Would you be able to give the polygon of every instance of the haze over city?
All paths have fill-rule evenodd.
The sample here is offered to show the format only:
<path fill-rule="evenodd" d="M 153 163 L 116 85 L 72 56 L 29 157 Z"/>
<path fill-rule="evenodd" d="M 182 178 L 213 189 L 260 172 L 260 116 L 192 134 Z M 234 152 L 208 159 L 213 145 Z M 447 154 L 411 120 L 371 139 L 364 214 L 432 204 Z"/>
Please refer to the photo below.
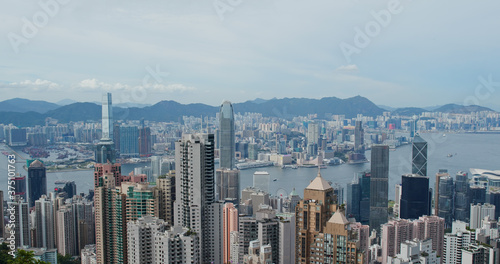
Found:
<path fill-rule="evenodd" d="M 500 96 L 491 89 L 476 90 L 482 78 L 496 84 L 500 59 L 498 51 L 499 34 L 495 34 L 498 24 L 496 11 L 500 8 L 498 1 L 447 1 L 441 2 L 411 1 L 318 1 L 314 3 L 299 1 L 232 1 L 231 5 L 225 1 L 105 1 L 61 1 L 57 8 L 47 9 L 39 3 L 9 0 L 2 5 L 0 27 L 2 58 L 0 65 L 0 84 L 2 99 L 21 98 L 54 102 L 65 99 L 93 102 L 100 101 L 95 92 L 111 91 L 116 93 L 115 101 L 153 104 L 161 100 L 174 100 L 183 103 L 204 103 L 218 106 L 224 99 L 239 102 L 260 98 L 304 97 L 308 98 L 365 96 L 375 103 L 394 107 L 411 106 L 421 107 L 451 103 L 464 103 L 469 96 L 482 95 L 480 105 L 496 108 Z M 142 90 L 134 97 L 129 94 L 135 87 Z M 358 36 L 360 30 L 366 39 Z"/>

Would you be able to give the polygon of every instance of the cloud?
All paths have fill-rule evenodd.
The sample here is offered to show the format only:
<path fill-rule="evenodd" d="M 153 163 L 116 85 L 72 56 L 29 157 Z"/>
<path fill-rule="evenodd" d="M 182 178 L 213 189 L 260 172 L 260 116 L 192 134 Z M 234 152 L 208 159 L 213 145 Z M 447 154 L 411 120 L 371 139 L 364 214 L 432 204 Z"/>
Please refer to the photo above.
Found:
<path fill-rule="evenodd" d="M 112 92 L 117 91 L 127 91 L 142 90 L 152 92 L 180 92 L 193 91 L 196 89 L 193 87 L 178 83 L 170 84 L 154 83 L 156 84 L 146 84 L 135 86 L 128 85 L 120 83 L 108 83 L 99 81 L 96 79 L 86 79 L 81 81 L 72 88 L 80 90 L 82 89 L 86 89 L 89 91 L 93 91 L 100 90 Z"/>
<path fill-rule="evenodd" d="M 61 85 L 51 81 L 39 79 L 37 79 L 33 81 L 31 80 L 24 80 L 24 81 L 8 83 L 8 84 L 3 87 L 7 88 L 15 88 L 30 89 L 33 91 L 56 91 L 61 89 Z"/>
<path fill-rule="evenodd" d="M 354 71 L 358 71 L 358 67 L 354 64 L 349 64 L 351 65 L 343 65 L 337 68 L 336 71 L 348 71 L 352 72 Z"/>

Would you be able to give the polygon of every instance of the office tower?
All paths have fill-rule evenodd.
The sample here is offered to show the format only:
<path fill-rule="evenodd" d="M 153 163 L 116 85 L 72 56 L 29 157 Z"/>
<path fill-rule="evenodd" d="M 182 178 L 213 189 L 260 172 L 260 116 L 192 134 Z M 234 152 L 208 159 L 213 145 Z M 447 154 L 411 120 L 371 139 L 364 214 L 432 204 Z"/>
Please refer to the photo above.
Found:
<path fill-rule="evenodd" d="M 151 153 L 151 148 L 152 144 L 151 139 L 151 131 L 149 127 L 146 127 L 142 126 L 139 130 L 139 140 L 138 138 L 139 146 L 139 155 L 142 157 L 149 156 Z"/>
<path fill-rule="evenodd" d="M 469 199 L 470 203 L 475 204 L 482 203 L 486 203 L 486 187 L 482 186 L 470 186 L 469 191 L 470 191 L 469 195 Z"/>
<path fill-rule="evenodd" d="M 269 193 L 256 189 L 252 187 L 248 187 L 242 190 L 241 200 L 241 204 L 239 206 L 239 213 L 247 215 L 254 215 L 259 209 L 261 205 L 270 205 L 270 200 Z"/>
<path fill-rule="evenodd" d="M 239 217 L 239 231 L 238 240 L 239 238 L 238 245 L 238 263 L 242 263 L 244 256 L 248 251 L 249 247 L 251 241 L 258 239 L 258 227 L 257 220 L 252 217 Z"/>
<path fill-rule="evenodd" d="M 454 212 L 455 220 L 461 220 L 459 221 L 469 222 L 470 213 L 469 190 L 469 184 L 468 173 L 464 172 L 457 172 L 455 180 L 455 210 Z"/>
<path fill-rule="evenodd" d="M 29 247 L 31 244 L 30 223 L 29 208 L 28 203 L 23 200 L 21 196 L 14 196 L 14 200 L 10 203 L 9 208 L 14 208 L 6 212 L 14 215 L 14 223 L 6 223 L 5 228 L 6 242 L 10 244 L 12 240 L 11 238 L 12 236 L 11 231 L 14 231 L 14 239 L 16 248 L 23 246 Z"/>
<path fill-rule="evenodd" d="M 438 173 L 436 173 L 435 184 L 435 189 L 434 204 L 434 212 L 437 216 L 439 213 L 439 204 L 440 186 L 440 179 L 443 177 L 448 177 L 449 175 L 446 169 L 440 169 Z"/>
<path fill-rule="evenodd" d="M 35 248 L 31 247 L 33 248 L 27 248 L 26 251 L 28 251 L 32 252 L 35 260 L 43 261 L 43 263 L 58 263 L 57 260 L 57 256 L 58 254 L 57 249 Z"/>
<path fill-rule="evenodd" d="M 223 244 L 224 250 L 223 263 L 230 263 L 231 257 L 231 233 L 238 231 L 238 211 L 232 203 L 225 203 L 223 211 L 223 222 L 224 220 L 223 229 L 223 240 L 224 238 Z"/>
<path fill-rule="evenodd" d="M 175 215 L 174 220 L 175 226 L 188 228 L 199 235 L 200 258 L 205 262 L 215 261 L 214 256 L 222 256 L 221 252 L 222 248 L 212 248 L 223 241 L 212 241 L 213 237 L 218 235 L 210 232 L 215 228 L 209 224 L 215 219 L 209 219 L 210 216 L 217 217 L 216 212 L 210 211 L 218 208 L 219 205 L 212 205 L 215 203 L 214 164 L 214 138 L 213 134 L 184 134 L 182 138 L 176 142 L 175 148 L 176 178 L 176 199 L 174 207 Z M 220 216 L 217 218 L 222 218 L 222 210 L 220 210 Z"/>
<path fill-rule="evenodd" d="M 495 214 L 496 216 L 500 216 L 500 190 L 496 190 L 492 188 L 488 193 L 487 196 L 488 196 L 487 201 L 491 204 L 495 205 Z"/>
<path fill-rule="evenodd" d="M 216 170 L 216 192 L 218 199 L 222 201 L 226 200 L 231 202 L 238 206 L 240 202 L 240 188 L 239 183 L 240 171 L 236 169 L 231 169 L 221 168 Z"/>
<path fill-rule="evenodd" d="M 310 122 L 309 124 L 308 122 L 307 135 L 307 143 L 308 145 L 319 144 L 320 128 L 320 124 L 319 124 L 315 122 Z"/>
<path fill-rule="evenodd" d="M 165 221 L 169 228 L 174 225 L 174 212 L 175 190 L 175 173 L 170 173 L 166 175 L 159 176 L 156 183 L 155 193 L 154 195 L 157 200 L 156 205 L 158 206 L 156 210 L 159 218 Z"/>
<path fill-rule="evenodd" d="M 117 188 L 115 176 L 111 171 L 103 174 L 99 179 L 99 184 L 95 189 L 94 199 L 95 207 L 96 252 L 98 263 L 123 263 L 127 262 L 126 225 L 126 194 L 121 193 L 119 188 Z"/>
<path fill-rule="evenodd" d="M 363 224 L 368 224 L 370 219 L 370 194 L 371 172 L 361 172 L 357 174 L 356 179 L 351 183 L 347 185 L 347 208 L 346 215 L 350 218 L 354 218 Z"/>
<path fill-rule="evenodd" d="M 355 140 L 354 149 L 355 153 L 365 154 L 364 153 L 364 130 L 362 126 L 362 121 L 356 121 L 355 124 L 354 138 Z"/>
<path fill-rule="evenodd" d="M 35 206 L 36 218 L 35 224 L 36 240 L 35 247 L 52 249 L 56 247 L 55 241 L 54 218 L 54 210 L 53 203 L 46 195 L 42 195 L 39 199 L 35 201 Z"/>
<path fill-rule="evenodd" d="M 71 206 L 65 206 L 57 211 L 57 227 L 57 247 L 58 253 L 62 254 L 63 256 L 68 255 L 75 256 L 79 254 L 77 247 L 77 241 L 75 240 L 77 233 L 75 229 L 75 225 L 74 221 L 73 210 Z"/>
<path fill-rule="evenodd" d="M 241 154 L 240 159 L 244 159 L 248 157 L 248 142 L 244 141 L 240 141 L 242 142 L 238 142 L 236 145 L 235 151 L 240 153 Z M 285 151 L 286 153 L 286 150 Z"/>
<path fill-rule="evenodd" d="M 269 193 L 270 177 L 269 173 L 265 171 L 256 171 L 253 175 L 253 187 L 262 191 Z"/>
<path fill-rule="evenodd" d="M 47 195 L 46 169 L 43 164 L 40 160 L 35 160 L 29 165 L 28 170 L 28 182 L 29 202 L 29 206 L 31 207 L 35 206 L 35 201 L 39 199 L 43 195 Z"/>
<path fill-rule="evenodd" d="M 194 232 L 187 227 L 173 226 L 170 230 L 163 232 L 158 232 L 153 234 L 154 240 L 153 249 L 154 259 L 153 263 L 166 263 L 173 264 L 196 263 L 202 263 L 199 252 L 201 251 L 199 233 Z"/>
<path fill-rule="evenodd" d="M 54 192 L 56 195 L 60 193 L 64 195 L 65 198 L 73 198 L 74 195 L 77 195 L 76 188 L 76 183 L 73 181 L 69 181 L 71 182 L 66 182 L 64 186 L 62 187 L 58 187 L 54 188 Z"/>
<path fill-rule="evenodd" d="M 470 228 L 473 229 L 478 229 L 482 227 L 482 223 L 483 219 L 487 216 L 491 219 L 495 219 L 495 205 L 487 204 L 475 204 L 477 205 L 471 204 L 470 207 Z"/>
<path fill-rule="evenodd" d="M 422 216 L 426 215 L 430 215 L 430 203 L 431 194 L 429 191 L 429 178 L 425 176 L 421 176 L 417 174 L 407 174 L 402 176 L 402 184 L 401 207 L 400 218 L 407 219 L 416 219 Z"/>
<path fill-rule="evenodd" d="M 275 218 L 271 219 L 267 218 L 257 220 L 258 228 L 258 240 L 264 244 L 269 245 L 274 253 L 272 255 L 272 263 L 279 263 L 279 221 Z"/>
<path fill-rule="evenodd" d="M 114 123 L 113 128 L 113 141 L 115 145 L 114 146 L 115 152 L 119 152 L 116 154 L 119 154 L 121 148 L 120 145 L 121 140 L 120 139 L 120 125 L 116 123 Z"/>
<path fill-rule="evenodd" d="M 220 163 L 220 167 L 223 168 L 231 169 L 235 168 L 235 129 L 233 107 L 229 101 L 225 101 L 221 104 L 219 118 L 220 124 L 219 143 Z"/>
<path fill-rule="evenodd" d="M 454 185 L 453 178 L 449 176 L 440 177 L 439 189 L 438 204 L 439 204 L 438 209 L 435 214 L 445 219 L 445 226 L 450 227 L 452 223 L 453 218 L 454 200 Z"/>
<path fill-rule="evenodd" d="M 290 202 L 289 207 L 289 212 L 294 213 L 295 213 L 295 210 L 296 206 L 300 201 L 302 199 L 298 194 L 295 189 L 294 187 L 292 191 L 289 195 L 288 198 Z"/>
<path fill-rule="evenodd" d="M 156 182 L 156 180 L 161 174 L 161 157 L 159 156 L 153 156 L 149 159 L 151 159 L 151 167 L 152 177 L 154 178 L 154 182 Z"/>
<path fill-rule="evenodd" d="M 437 255 L 442 256 L 444 229 L 444 219 L 436 216 L 424 216 L 412 221 L 405 219 L 391 220 L 382 226 L 382 263 L 386 264 L 388 257 L 393 257 L 400 253 L 400 245 L 407 240 L 420 239 L 418 240 L 432 239 L 432 250 L 436 251 Z"/>
<path fill-rule="evenodd" d="M 164 232 L 167 225 L 164 221 L 158 218 L 147 215 L 147 216 L 142 217 L 135 221 L 131 221 L 127 223 L 127 229 L 128 263 L 133 264 L 154 263 L 154 247 L 155 245 L 154 236 L 156 232 Z"/>
<path fill-rule="evenodd" d="M 332 214 L 337 210 L 336 198 L 330 185 L 321 175 L 319 171 L 317 177 L 313 179 L 306 189 L 304 191 L 304 199 L 300 201 L 296 208 L 297 230 L 296 243 L 297 247 L 296 256 L 296 261 L 300 263 L 309 263 L 313 253 L 313 249 L 316 244 L 316 237 L 323 232 L 327 222 Z"/>
<path fill-rule="evenodd" d="M 371 230 L 376 229 L 380 234 L 379 229 L 380 225 L 386 223 L 388 218 L 388 186 L 389 164 L 389 146 L 385 145 L 373 145 L 371 151 L 371 166 L 370 201 L 369 225 Z"/>
<path fill-rule="evenodd" d="M 475 241 L 475 232 L 467 229 L 467 223 L 459 221 L 454 221 L 452 225 L 452 232 L 444 235 L 443 244 L 443 253 L 442 264 L 459 264 L 463 263 L 462 258 L 461 249 L 468 246 Z"/>
<path fill-rule="evenodd" d="M 18 177 L 10 178 L 10 180 L 14 181 L 14 195 L 22 196 L 23 200 L 27 201 L 26 186 L 26 176 L 20 176 Z"/>
<path fill-rule="evenodd" d="M 114 135 L 113 130 L 113 119 L 112 102 L 112 98 L 111 93 L 103 94 L 102 103 L 102 136 L 99 142 L 96 147 L 95 157 L 96 163 L 100 163 L 103 164 L 108 162 L 113 163 L 115 162 L 115 152 L 113 138 Z"/>
<path fill-rule="evenodd" d="M 278 237 L 279 245 L 279 252 L 277 252 L 279 255 L 279 264 L 295 263 L 295 237 L 296 233 L 295 226 L 295 214 L 287 214 L 285 215 L 280 215 L 279 226 L 279 239 Z"/>
<path fill-rule="evenodd" d="M 423 176 L 427 176 L 427 142 L 422 138 L 417 133 L 413 139 L 412 148 L 412 174 L 417 174 Z"/>
<path fill-rule="evenodd" d="M 120 155 L 126 157 L 135 157 L 139 156 L 139 140 L 138 142 L 139 135 L 139 129 L 135 126 L 121 126 L 120 129 Z"/>
<path fill-rule="evenodd" d="M 410 138 L 413 138 L 414 137 L 417 130 L 416 127 L 416 120 L 411 120 L 409 121 L 410 127 Z"/>

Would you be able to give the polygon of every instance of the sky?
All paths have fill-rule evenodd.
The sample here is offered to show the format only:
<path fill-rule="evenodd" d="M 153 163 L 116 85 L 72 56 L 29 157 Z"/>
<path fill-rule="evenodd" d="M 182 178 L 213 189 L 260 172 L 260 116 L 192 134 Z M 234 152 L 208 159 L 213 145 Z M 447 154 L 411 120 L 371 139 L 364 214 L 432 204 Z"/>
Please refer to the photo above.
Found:
<path fill-rule="evenodd" d="M 380 105 L 424 107 L 449 103 L 478 104 L 500 110 L 500 33 L 499 1 L 489 0 L 482 1 L 340 0 L 299 1 L 293 0 L 151 0 L 146 1 L 114 0 L 43 0 L 33 1 L 1 0 L 0 25 L 0 101 L 17 97 L 55 102 L 65 99 L 96 102 L 101 100 L 102 92 L 113 92 L 113 103 L 153 104 L 163 100 L 173 100 L 183 103 L 203 103 L 217 106 L 223 101 L 242 102 L 259 98 L 265 99 L 291 97 L 319 98 L 332 96 L 346 98 L 361 95 Z"/>

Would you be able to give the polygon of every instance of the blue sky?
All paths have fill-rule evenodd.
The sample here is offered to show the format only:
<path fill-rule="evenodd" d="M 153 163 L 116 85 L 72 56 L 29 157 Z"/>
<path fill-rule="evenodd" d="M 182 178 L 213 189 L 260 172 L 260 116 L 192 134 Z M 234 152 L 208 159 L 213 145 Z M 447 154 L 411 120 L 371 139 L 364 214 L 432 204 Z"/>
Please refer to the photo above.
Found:
<path fill-rule="evenodd" d="M 499 1 L 412 1 L 320 0 L 316 1 L 258 0 L 199 0 L 99 1 L 51 0 L 31 1 L 3 0 L 0 14 L 0 100 L 18 97 L 55 102 L 64 99 L 80 101 L 100 101 L 102 91 L 113 91 L 113 102 L 155 103 L 162 100 L 218 105 L 224 100 L 240 102 L 257 98 L 298 97 L 318 98 L 332 96 L 343 98 L 361 95 L 378 104 L 393 106 L 428 106 L 449 103 L 473 102 L 500 110 L 500 66 Z M 354 48 L 355 52 L 347 57 L 341 46 Z M 364 42 L 356 46 L 355 38 L 361 35 Z M 36 32 L 27 30 L 32 24 Z M 488 88 L 481 79 L 490 82 Z M 47 9 L 41 3 L 49 3 Z"/>

